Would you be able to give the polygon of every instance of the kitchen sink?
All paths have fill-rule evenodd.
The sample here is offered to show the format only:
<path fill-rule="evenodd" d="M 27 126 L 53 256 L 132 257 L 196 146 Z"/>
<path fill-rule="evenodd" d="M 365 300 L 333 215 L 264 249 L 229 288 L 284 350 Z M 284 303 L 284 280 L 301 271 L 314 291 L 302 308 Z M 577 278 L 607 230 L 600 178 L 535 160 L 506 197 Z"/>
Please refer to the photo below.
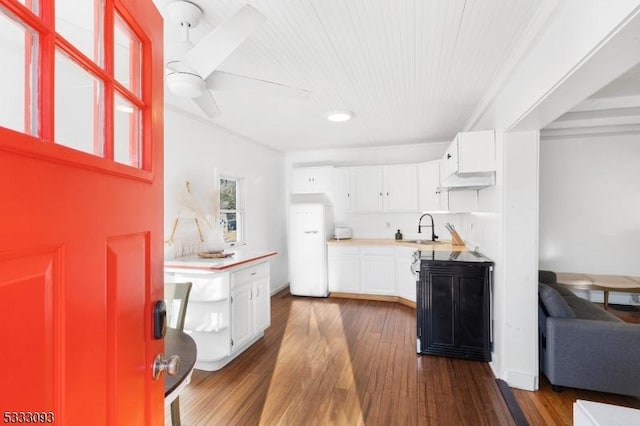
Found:
<path fill-rule="evenodd" d="M 438 240 L 434 241 L 429 240 L 425 239 L 419 239 L 415 240 L 401 240 L 404 242 L 418 244 L 442 244 L 443 242 Z"/>

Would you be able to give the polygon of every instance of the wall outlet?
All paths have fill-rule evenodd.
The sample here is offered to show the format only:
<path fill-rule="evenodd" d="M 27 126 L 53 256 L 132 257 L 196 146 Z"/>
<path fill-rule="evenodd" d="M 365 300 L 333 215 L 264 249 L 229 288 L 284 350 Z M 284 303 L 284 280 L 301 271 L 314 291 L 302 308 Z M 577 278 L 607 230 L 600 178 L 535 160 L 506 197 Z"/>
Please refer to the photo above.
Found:
<path fill-rule="evenodd" d="M 386 228 L 390 228 L 391 227 L 391 223 L 390 222 L 386 222 Z"/>

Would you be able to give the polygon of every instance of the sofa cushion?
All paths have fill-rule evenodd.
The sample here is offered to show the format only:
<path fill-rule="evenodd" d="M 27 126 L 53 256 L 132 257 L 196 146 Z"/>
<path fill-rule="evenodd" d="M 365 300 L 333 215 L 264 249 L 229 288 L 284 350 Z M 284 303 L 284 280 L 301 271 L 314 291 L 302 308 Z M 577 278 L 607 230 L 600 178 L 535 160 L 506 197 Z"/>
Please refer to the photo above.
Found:
<path fill-rule="evenodd" d="M 562 295 L 555 289 L 547 284 L 539 283 L 539 297 L 549 315 L 549 316 L 559 318 L 575 318 L 576 315 Z"/>
<path fill-rule="evenodd" d="M 574 313 L 576 318 L 590 320 L 606 321 L 623 322 L 623 321 L 614 315 L 588 300 L 580 297 L 574 294 L 570 296 L 563 296 Z"/>

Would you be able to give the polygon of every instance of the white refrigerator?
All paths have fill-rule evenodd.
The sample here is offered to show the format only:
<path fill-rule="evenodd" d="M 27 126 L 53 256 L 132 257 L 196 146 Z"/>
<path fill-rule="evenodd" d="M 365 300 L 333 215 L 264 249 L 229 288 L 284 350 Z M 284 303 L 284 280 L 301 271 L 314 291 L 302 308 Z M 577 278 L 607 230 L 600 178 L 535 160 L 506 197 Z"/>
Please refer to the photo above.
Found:
<path fill-rule="evenodd" d="M 289 226 L 289 250 L 290 290 L 291 294 L 299 296 L 307 296 L 324 297 L 328 296 L 327 240 L 332 234 L 332 211 L 329 205 L 322 203 L 299 203 L 290 205 Z"/>

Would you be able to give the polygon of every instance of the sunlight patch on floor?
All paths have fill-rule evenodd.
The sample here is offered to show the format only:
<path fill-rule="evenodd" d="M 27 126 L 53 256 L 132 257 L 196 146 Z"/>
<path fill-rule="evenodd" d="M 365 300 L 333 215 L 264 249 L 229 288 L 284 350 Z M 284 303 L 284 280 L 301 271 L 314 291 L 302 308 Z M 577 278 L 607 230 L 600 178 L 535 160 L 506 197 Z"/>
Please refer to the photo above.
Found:
<path fill-rule="evenodd" d="M 363 415 L 357 389 L 347 341 L 342 323 L 340 307 L 336 304 L 299 302 L 293 301 L 283 339 L 277 358 L 263 410 L 260 424 L 302 424 L 306 423 L 364 425 Z M 322 317 L 333 319 L 320 327 L 317 318 L 316 310 L 323 310 Z M 278 418 L 268 418 L 269 413 L 280 412 L 274 407 L 282 407 L 283 401 L 287 401 L 284 414 L 281 410 Z M 332 396 L 318 400 L 317 394 Z M 283 347 L 296 349 L 284 351 Z"/>

